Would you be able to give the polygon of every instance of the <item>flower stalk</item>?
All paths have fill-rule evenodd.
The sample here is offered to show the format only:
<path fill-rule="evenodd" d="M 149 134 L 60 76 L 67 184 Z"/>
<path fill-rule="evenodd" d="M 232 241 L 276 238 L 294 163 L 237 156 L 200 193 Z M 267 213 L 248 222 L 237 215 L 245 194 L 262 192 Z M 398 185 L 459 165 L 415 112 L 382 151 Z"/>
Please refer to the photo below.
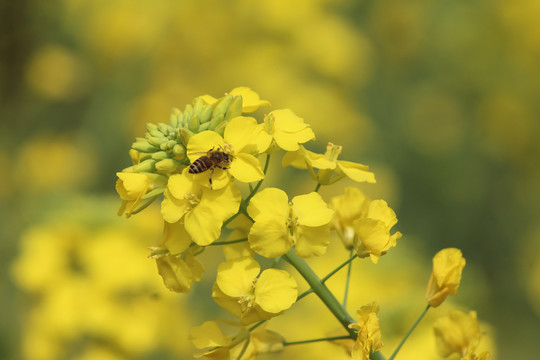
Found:
<path fill-rule="evenodd" d="M 351 316 L 339 302 L 333 294 L 305 261 L 296 255 L 293 250 L 292 250 L 283 256 L 287 262 L 289 262 L 302 276 L 308 283 L 314 291 L 350 335 L 352 339 L 356 339 L 357 335 L 355 331 L 348 326 L 355 322 Z"/>

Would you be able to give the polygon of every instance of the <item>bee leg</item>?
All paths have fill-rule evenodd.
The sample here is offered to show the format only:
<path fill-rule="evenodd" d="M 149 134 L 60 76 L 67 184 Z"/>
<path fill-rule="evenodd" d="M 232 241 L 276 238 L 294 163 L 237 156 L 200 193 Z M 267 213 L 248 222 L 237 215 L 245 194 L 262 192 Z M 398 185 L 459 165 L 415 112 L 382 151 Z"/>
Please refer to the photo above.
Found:
<path fill-rule="evenodd" d="M 229 167 L 225 167 L 218 165 L 215 166 L 223 170 L 225 170 L 229 169 Z"/>
<path fill-rule="evenodd" d="M 212 182 L 212 176 L 214 172 L 215 168 L 212 168 L 211 172 L 209 176 L 209 181 L 211 191 L 213 189 Z"/>

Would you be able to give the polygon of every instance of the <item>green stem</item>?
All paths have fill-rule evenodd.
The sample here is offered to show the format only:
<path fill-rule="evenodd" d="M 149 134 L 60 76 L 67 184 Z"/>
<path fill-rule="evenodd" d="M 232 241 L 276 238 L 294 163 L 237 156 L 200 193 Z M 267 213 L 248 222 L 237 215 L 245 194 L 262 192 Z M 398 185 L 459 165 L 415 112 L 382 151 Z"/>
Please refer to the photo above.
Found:
<path fill-rule="evenodd" d="M 302 276 L 306 280 L 313 290 L 342 325 L 352 338 L 353 339 L 357 339 L 357 333 L 352 329 L 348 326 L 356 322 L 353 319 L 341 305 L 330 290 L 326 287 L 322 280 L 318 277 L 307 263 L 296 255 L 292 249 L 289 253 L 283 255 L 284 259 L 290 263 Z"/>
<path fill-rule="evenodd" d="M 345 291 L 343 300 L 342 305 L 346 310 L 347 307 L 347 303 L 348 295 L 350 280 L 352 265 L 352 261 L 350 261 L 348 265 L 346 282 L 345 287 Z M 351 248 L 350 253 L 351 258 L 352 256 L 354 251 L 355 250 Z"/>
<path fill-rule="evenodd" d="M 207 246 L 209 246 L 228 245 L 236 243 L 244 242 L 248 240 L 248 238 L 242 238 L 240 239 L 228 241 L 217 241 L 210 244 Z"/>
<path fill-rule="evenodd" d="M 327 341 L 338 340 L 347 339 L 351 339 L 351 335 L 343 335 L 345 336 L 340 336 L 321 338 L 307 340 L 297 341 L 288 342 L 286 341 L 282 344 L 285 346 L 303 344 L 316 342 Z"/>
<path fill-rule="evenodd" d="M 255 187 L 251 192 L 248 197 L 244 200 L 244 206 L 248 206 L 247 205 L 251 199 L 257 192 L 259 189 L 261 185 L 264 180 L 264 178 L 260 180 Z M 264 174 L 266 175 L 269 165 L 270 158 L 270 154 L 267 154 L 265 163 L 263 171 Z"/>
<path fill-rule="evenodd" d="M 345 266 L 353 261 L 357 256 L 358 255 L 353 255 L 355 256 L 352 256 L 347 260 L 336 268 L 323 278 L 320 280 L 324 283 L 325 282 L 332 276 Z"/>
<path fill-rule="evenodd" d="M 250 327 L 248 330 L 250 332 L 254 330 L 258 327 L 266 322 L 268 320 L 263 320 L 259 322 Z"/>
<path fill-rule="evenodd" d="M 393 360 L 405 342 L 428 311 L 430 307 L 429 303 L 412 326 L 402 340 L 388 360 Z"/>
<path fill-rule="evenodd" d="M 320 182 L 319 184 L 318 182 L 314 190 L 314 192 L 318 192 L 321 186 Z"/>
<path fill-rule="evenodd" d="M 243 200 L 237 213 L 232 216 L 223 223 L 222 227 L 225 227 L 231 222 L 239 215 L 243 213 L 247 215 L 247 206 L 252 197 L 256 194 L 262 183 L 264 179 L 261 179 L 257 184 L 255 188 L 251 189 L 251 184 L 249 184 L 250 188 L 250 193 L 247 198 Z M 270 154 L 267 154 L 267 155 L 263 171 L 266 176 L 266 174 L 269 166 Z"/>
<path fill-rule="evenodd" d="M 299 300 L 313 292 L 313 289 L 309 289 L 305 291 L 297 297 L 296 302 L 300 301 Z"/>

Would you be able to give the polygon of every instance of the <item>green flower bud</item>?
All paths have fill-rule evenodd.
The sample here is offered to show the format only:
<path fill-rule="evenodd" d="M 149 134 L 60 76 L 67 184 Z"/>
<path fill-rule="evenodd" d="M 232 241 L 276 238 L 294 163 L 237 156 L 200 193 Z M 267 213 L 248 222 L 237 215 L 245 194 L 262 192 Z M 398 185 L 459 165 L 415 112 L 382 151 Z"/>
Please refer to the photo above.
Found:
<path fill-rule="evenodd" d="M 224 135 L 225 128 L 227 124 L 227 122 L 223 121 L 225 122 L 222 122 L 213 130 L 222 136 Z"/>
<path fill-rule="evenodd" d="M 150 132 L 153 130 L 157 130 L 158 128 L 156 124 L 151 123 L 147 123 L 146 126 L 146 127 L 149 133 Z"/>
<path fill-rule="evenodd" d="M 207 130 L 208 130 L 210 123 L 211 122 L 208 122 L 204 123 L 200 125 L 198 131 L 196 132 L 201 132 Z"/>
<path fill-rule="evenodd" d="M 225 121 L 229 121 L 233 118 L 241 115 L 242 113 L 243 100 L 241 96 L 236 96 L 229 107 L 225 116 Z"/>
<path fill-rule="evenodd" d="M 140 152 L 146 153 L 150 153 L 160 150 L 155 146 L 150 144 L 145 140 L 143 141 L 139 141 L 135 142 L 132 144 L 132 148 Z"/>
<path fill-rule="evenodd" d="M 147 140 L 151 145 L 157 146 L 155 147 L 160 147 L 160 146 L 166 139 L 163 137 L 159 137 L 149 136 L 148 135 Z"/>
<path fill-rule="evenodd" d="M 233 96 L 229 94 L 219 100 L 214 109 L 213 114 L 215 116 L 221 114 L 225 114 L 230 105 L 233 100 Z"/>
<path fill-rule="evenodd" d="M 175 157 L 184 157 L 186 153 L 186 149 L 182 146 L 178 144 L 176 144 L 173 148 L 172 150 Z"/>
<path fill-rule="evenodd" d="M 161 160 L 169 158 L 169 153 L 164 151 L 159 151 L 152 154 L 152 159 L 157 160 Z"/>
<path fill-rule="evenodd" d="M 195 133 L 196 131 L 197 133 L 200 124 L 199 122 L 199 118 L 197 114 L 194 114 L 189 121 L 188 125 L 188 129 Z"/>
<path fill-rule="evenodd" d="M 134 172 L 154 172 L 155 170 L 155 160 L 151 159 L 147 159 L 137 164 L 132 167 Z"/>
<path fill-rule="evenodd" d="M 157 124 L 159 130 L 162 134 L 167 135 L 169 132 L 170 126 L 169 126 L 161 122 Z"/>
<path fill-rule="evenodd" d="M 186 148 L 189 141 L 190 137 L 194 135 L 190 130 L 184 128 L 180 128 L 178 134 L 180 140 L 185 149 Z"/>
<path fill-rule="evenodd" d="M 173 128 L 177 128 L 178 126 L 177 116 L 173 114 L 170 115 L 170 121 L 169 119 L 170 124 Z"/>
<path fill-rule="evenodd" d="M 199 113 L 202 109 L 204 105 L 204 104 L 203 100 L 199 97 L 195 99 L 193 103 L 193 112 L 195 113 Z"/>
<path fill-rule="evenodd" d="M 149 134 L 154 137 L 161 138 L 165 137 L 164 136 L 164 135 L 161 131 L 157 130 L 153 130 L 149 131 Z"/>
<path fill-rule="evenodd" d="M 158 171 L 167 172 L 173 172 L 177 168 L 179 164 L 177 160 L 171 159 L 163 159 L 156 163 L 155 166 Z"/>
<path fill-rule="evenodd" d="M 222 114 L 220 114 L 212 118 L 212 120 L 208 123 L 210 124 L 209 127 L 210 130 L 214 130 L 224 119 L 224 115 Z"/>
<path fill-rule="evenodd" d="M 188 125 L 188 123 L 193 113 L 193 109 L 192 105 L 188 104 L 187 104 L 184 111 L 183 118 L 182 127 L 187 127 Z"/>
<path fill-rule="evenodd" d="M 201 124 L 202 124 L 210 120 L 213 112 L 212 106 L 208 105 L 206 105 L 201 111 L 199 114 L 199 120 Z"/>

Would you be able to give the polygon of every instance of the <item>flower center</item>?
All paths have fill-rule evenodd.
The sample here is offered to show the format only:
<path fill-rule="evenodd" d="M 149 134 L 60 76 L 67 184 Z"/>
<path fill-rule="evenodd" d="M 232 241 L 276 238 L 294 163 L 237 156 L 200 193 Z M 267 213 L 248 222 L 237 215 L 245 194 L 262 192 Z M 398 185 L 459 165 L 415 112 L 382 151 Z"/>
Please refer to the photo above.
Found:
<path fill-rule="evenodd" d="M 223 147 L 223 152 L 228 155 L 230 154 L 234 154 L 234 148 L 232 144 L 226 143 L 225 143 Z"/>
<path fill-rule="evenodd" d="M 189 211 L 193 209 L 195 207 L 200 203 L 200 198 L 195 194 L 189 192 L 184 194 L 184 199 L 188 204 L 188 205 L 186 210 Z"/>
<path fill-rule="evenodd" d="M 275 118 L 274 114 L 268 114 L 264 116 L 264 127 L 265 131 L 269 134 L 273 134 L 275 125 Z"/>
<path fill-rule="evenodd" d="M 254 279 L 251 285 L 251 289 L 250 290 L 247 294 L 243 295 L 239 298 L 238 302 L 241 306 L 241 310 L 243 314 L 244 313 L 254 306 L 255 302 L 255 296 L 254 292 L 257 279 Z"/>
<path fill-rule="evenodd" d="M 329 142 L 327 146 L 327 149 L 324 156 L 330 161 L 335 162 L 340 154 L 342 150 L 342 146 L 333 144 L 334 143 Z"/>

